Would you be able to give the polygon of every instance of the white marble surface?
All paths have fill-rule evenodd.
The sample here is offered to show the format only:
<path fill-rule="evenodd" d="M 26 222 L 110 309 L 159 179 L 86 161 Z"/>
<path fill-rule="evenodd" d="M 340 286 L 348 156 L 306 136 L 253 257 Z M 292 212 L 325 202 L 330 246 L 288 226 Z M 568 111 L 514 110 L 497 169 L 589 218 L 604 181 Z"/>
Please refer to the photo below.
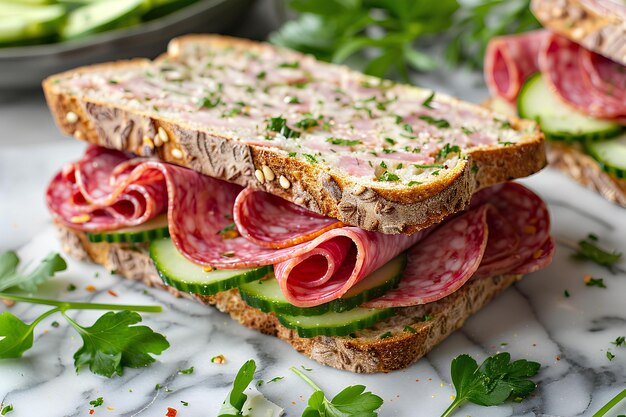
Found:
<path fill-rule="evenodd" d="M 72 366 L 72 353 L 80 347 L 80 339 L 60 319 L 61 327 L 51 328 L 52 317 L 37 328 L 35 346 L 20 360 L 0 360 L 0 400 L 15 407 L 9 417 L 58 416 L 89 416 L 89 401 L 103 396 L 105 404 L 95 409 L 95 416 L 163 416 L 170 406 L 178 409 L 180 417 L 214 417 L 241 363 L 253 357 L 258 363 L 257 377 L 267 381 L 279 375 L 286 378 L 260 388 L 271 400 L 284 406 L 288 416 L 299 416 L 312 390 L 287 370 L 292 365 L 313 368 L 309 375 L 332 396 L 348 384 L 360 383 L 386 400 L 380 416 L 439 416 L 447 406 L 453 393 L 448 369 L 452 358 L 466 352 L 480 359 L 501 350 L 510 351 L 513 357 L 539 361 L 543 366 L 538 378 L 539 388 L 534 396 L 521 403 L 489 408 L 468 405 L 459 410 L 457 416 L 589 416 L 626 385 L 626 348 L 616 348 L 609 343 L 626 332 L 626 274 L 571 260 L 571 250 L 559 243 L 554 263 L 548 269 L 532 274 L 500 296 L 422 360 L 405 370 L 379 375 L 357 375 L 323 367 L 293 351 L 287 344 L 239 326 L 227 316 L 189 301 L 172 298 L 169 294 L 110 276 L 102 268 L 71 261 L 67 270 L 42 288 L 43 295 L 64 299 L 106 302 L 161 304 L 165 310 L 162 314 L 144 314 L 145 323 L 166 335 L 172 346 L 149 368 L 126 371 L 123 377 L 105 379 L 83 371 L 77 375 Z M 50 250 L 59 250 L 44 205 L 44 185 L 62 163 L 79 157 L 84 145 L 61 137 L 52 123 L 40 95 L 19 95 L 0 98 L 0 250 L 17 248 L 25 261 L 43 258 Z M 626 251 L 626 210 L 616 207 L 551 170 L 546 170 L 524 181 L 548 201 L 553 221 L 553 232 L 559 242 L 576 241 L 593 231 L 607 247 Z M 473 87 L 477 78 L 453 78 L 446 89 L 478 101 L 486 92 Z M 32 320 L 41 308 L 19 303 L 10 310 L 23 319 Z M 608 289 L 586 287 L 581 279 L 585 273 L 604 278 Z M 89 324 L 99 314 L 82 312 L 74 315 L 82 323 Z M 211 364 L 210 358 L 223 353 L 228 361 L 223 365 Z M 442 75 L 421 82 L 433 87 L 444 83 Z M 194 366 L 193 375 L 179 375 L 176 371 Z M 617 356 L 610 362 L 605 355 L 608 348 Z M 79 290 L 67 293 L 67 284 L 74 283 Z M 95 294 L 84 290 L 88 284 L 98 287 Z M 612 414 L 626 413 L 626 403 Z M 155 383 L 169 389 L 155 392 Z M 121 296 L 115 298 L 106 292 L 111 289 Z M 572 297 L 565 299 L 564 290 L 568 290 Z"/>

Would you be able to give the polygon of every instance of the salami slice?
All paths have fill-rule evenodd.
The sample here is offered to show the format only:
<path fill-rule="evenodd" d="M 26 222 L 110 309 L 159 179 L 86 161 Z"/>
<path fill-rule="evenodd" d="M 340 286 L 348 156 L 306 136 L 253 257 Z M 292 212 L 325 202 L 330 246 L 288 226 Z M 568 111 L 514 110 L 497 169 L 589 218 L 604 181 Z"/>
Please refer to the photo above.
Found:
<path fill-rule="evenodd" d="M 234 218 L 236 224 L 241 235 L 260 246 L 272 248 L 284 248 L 313 239 L 328 230 L 342 226 L 342 223 L 334 219 L 320 215 L 281 198 L 268 193 L 247 188 L 240 193 L 235 201 Z"/>
<path fill-rule="evenodd" d="M 626 68 L 622 65 L 593 52 L 582 48 L 580 56 L 583 78 L 588 88 L 593 89 L 607 96 L 626 102 Z"/>
<path fill-rule="evenodd" d="M 600 89 L 588 85 L 584 82 L 585 76 L 582 64 L 583 48 L 577 44 L 559 35 L 550 34 L 539 57 L 539 65 L 548 83 L 566 103 L 591 116 L 602 118 L 618 118 L 626 116 L 626 102 L 604 92 Z"/>
<path fill-rule="evenodd" d="M 470 279 L 479 266 L 487 245 L 488 230 L 486 217 L 489 206 L 484 205 L 479 208 L 466 213 L 446 223 L 423 241 L 413 247 L 409 252 L 407 267 L 398 288 L 390 291 L 384 296 L 362 305 L 369 308 L 377 308 L 398 307 L 429 303 L 440 299 L 454 292 Z"/>
<path fill-rule="evenodd" d="M 492 95 L 501 97 L 509 101 L 515 101 L 522 85 L 528 76 L 538 71 L 538 57 L 541 46 L 548 32 L 544 30 L 537 30 L 518 35 L 509 35 L 492 38 L 487 46 L 485 58 L 484 73 L 487 85 Z"/>
<path fill-rule="evenodd" d="M 507 272 L 514 274 L 526 274 L 537 271 L 546 267 L 551 263 L 555 250 L 555 244 L 553 239 L 549 237 L 541 248 L 534 252 L 531 258 L 525 261 L 514 269 Z"/>

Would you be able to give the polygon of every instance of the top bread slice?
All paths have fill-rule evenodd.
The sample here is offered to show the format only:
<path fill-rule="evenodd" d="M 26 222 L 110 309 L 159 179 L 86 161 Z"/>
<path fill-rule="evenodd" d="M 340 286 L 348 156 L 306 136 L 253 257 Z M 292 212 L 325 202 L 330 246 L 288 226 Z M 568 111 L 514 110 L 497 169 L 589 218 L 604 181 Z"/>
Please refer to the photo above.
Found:
<path fill-rule="evenodd" d="M 626 5 L 620 5 L 609 0 L 533 0 L 531 6 L 532 11 L 543 26 L 570 39 L 588 49 L 626 66 Z"/>
<path fill-rule="evenodd" d="M 214 35 L 191 35 L 171 40 L 167 53 L 153 61 L 141 59 L 89 66 L 49 77 L 43 84 L 46 98 L 60 130 L 93 144 L 159 158 L 220 179 L 270 192 L 311 210 L 364 229 L 387 233 L 412 233 L 436 223 L 466 207 L 476 189 L 532 174 L 545 166 L 544 138 L 535 123 L 504 115 L 427 90 L 370 77 L 341 66 L 319 62 L 312 57 L 262 43 Z"/>

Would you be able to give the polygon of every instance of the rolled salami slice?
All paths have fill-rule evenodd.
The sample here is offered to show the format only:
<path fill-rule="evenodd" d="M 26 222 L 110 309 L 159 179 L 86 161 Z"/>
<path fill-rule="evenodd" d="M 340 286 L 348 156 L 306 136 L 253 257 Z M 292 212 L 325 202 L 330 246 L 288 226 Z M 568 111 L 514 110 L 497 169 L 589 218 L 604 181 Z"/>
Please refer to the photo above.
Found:
<path fill-rule="evenodd" d="M 626 103 L 626 68 L 622 65 L 591 51 L 582 48 L 580 57 L 582 69 L 583 78 L 588 88 L 593 89 L 607 96 L 613 97 Z"/>
<path fill-rule="evenodd" d="M 564 37 L 554 34 L 550 34 L 539 56 L 539 66 L 547 82 L 567 104 L 587 114 L 595 117 L 612 119 L 626 117 L 626 101 L 609 94 L 602 88 L 585 82 L 586 74 L 583 65 L 584 48 Z"/>
<path fill-rule="evenodd" d="M 410 306 L 432 302 L 440 299 L 456 291 L 469 280 L 478 268 L 486 248 L 488 232 L 486 215 L 490 206 L 485 205 L 468 212 L 446 223 L 440 227 L 429 236 L 408 251 L 408 263 L 398 288 L 388 292 L 383 296 L 362 306 L 369 308 L 380 308 Z"/>
<path fill-rule="evenodd" d="M 510 102 L 515 101 L 524 81 L 532 74 L 538 71 L 538 57 L 541 46 L 548 33 L 546 30 L 538 30 L 516 35 L 509 35 L 492 38 L 487 46 L 485 58 L 484 73 L 487 85 L 492 95 L 501 97 Z"/>

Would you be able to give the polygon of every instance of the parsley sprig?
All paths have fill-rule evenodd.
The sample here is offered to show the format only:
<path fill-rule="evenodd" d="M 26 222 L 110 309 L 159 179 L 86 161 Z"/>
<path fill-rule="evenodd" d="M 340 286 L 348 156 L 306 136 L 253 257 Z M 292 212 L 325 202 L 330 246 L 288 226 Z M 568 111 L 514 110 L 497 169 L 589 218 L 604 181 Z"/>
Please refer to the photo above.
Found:
<path fill-rule="evenodd" d="M 517 360 L 512 363 L 509 352 L 502 352 L 488 358 L 479 366 L 473 358 L 466 354 L 460 355 L 453 360 L 451 366 L 451 377 L 456 390 L 456 396 L 454 400 L 440 417 L 449 417 L 465 400 L 481 406 L 492 406 L 501 404 L 510 398 L 517 399 L 523 399 L 532 393 L 536 388 L 536 384 L 528 378 L 536 375 L 540 367 L 540 363 L 523 360 Z"/>
<path fill-rule="evenodd" d="M 303 412 L 302 417 L 374 417 L 378 416 L 377 410 L 382 406 L 383 402 L 382 398 L 370 392 L 365 392 L 365 386 L 361 385 L 350 386 L 344 389 L 331 400 L 328 400 L 321 388 L 311 379 L 301 371 L 295 367 L 288 368 L 310 385 L 315 391 L 309 399 L 307 408 Z"/>
<path fill-rule="evenodd" d="M 122 375 L 125 367 L 136 368 L 146 366 L 155 361 L 151 354 L 157 355 L 168 348 L 169 344 L 164 336 L 145 326 L 134 326 L 143 319 L 137 312 L 162 312 L 161 306 L 143 306 L 74 302 L 28 297 L 6 292 L 0 292 L 1 299 L 55 307 L 42 314 L 29 324 L 7 311 L 0 315 L 0 359 L 19 358 L 34 345 L 34 328 L 46 318 L 58 312 L 76 329 L 83 341 L 83 346 L 74 354 L 74 364 L 77 371 L 86 366 L 95 374 L 110 377 L 116 374 Z M 55 273 L 66 269 L 66 262 L 57 254 L 52 254 L 45 258 L 31 273 L 25 274 L 18 272 L 19 258 L 14 252 L 6 252 L 0 255 L 0 291 L 12 288 L 19 288 L 35 291 L 36 287 L 52 277 Z M 111 310 L 103 315 L 90 327 L 82 326 L 65 313 L 71 310 Z"/>
<path fill-rule="evenodd" d="M 597 243 L 598 241 L 598 237 L 590 233 L 586 238 L 579 241 L 577 252 L 573 254 L 574 258 L 582 260 L 589 260 L 600 265 L 609 267 L 614 265 L 622 258 L 622 253 L 614 251 L 610 252 L 599 247 Z"/>

